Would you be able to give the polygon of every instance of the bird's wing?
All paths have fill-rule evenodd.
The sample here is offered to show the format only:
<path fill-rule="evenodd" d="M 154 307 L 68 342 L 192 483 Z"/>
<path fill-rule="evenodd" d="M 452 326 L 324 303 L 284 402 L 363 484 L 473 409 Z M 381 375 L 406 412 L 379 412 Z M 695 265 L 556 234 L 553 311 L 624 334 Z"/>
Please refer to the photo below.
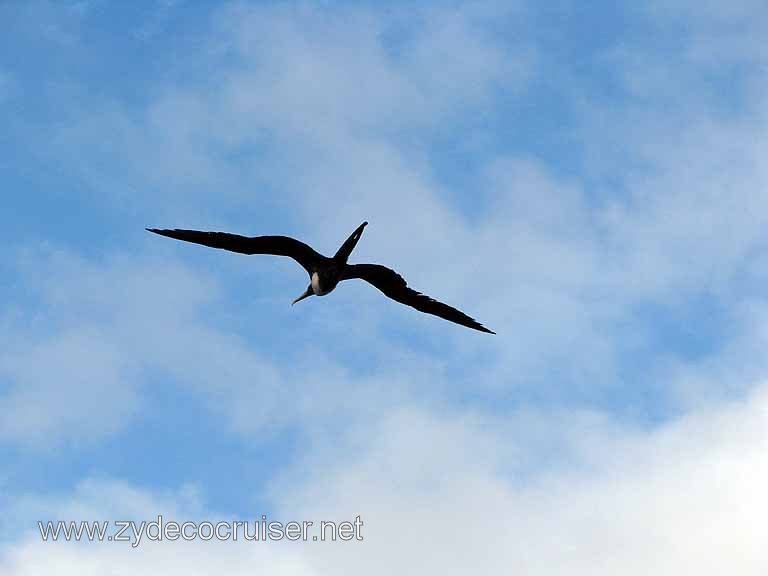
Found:
<path fill-rule="evenodd" d="M 496 334 L 478 322 L 457 309 L 435 300 L 408 287 L 406 282 L 397 272 L 381 265 L 371 264 L 347 265 L 342 277 L 343 280 L 356 278 L 364 280 L 370 283 L 391 299 L 412 307 L 422 312 L 431 314 L 464 326 L 487 333 Z"/>
<path fill-rule="evenodd" d="M 310 275 L 318 262 L 322 261 L 324 257 L 304 243 L 293 238 L 284 236 L 267 236 L 247 237 L 234 234 L 219 232 L 211 232 L 176 229 L 172 230 L 148 229 L 148 231 L 171 238 L 249 255 L 256 254 L 267 254 L 291 257 L 307 270 Z"/>

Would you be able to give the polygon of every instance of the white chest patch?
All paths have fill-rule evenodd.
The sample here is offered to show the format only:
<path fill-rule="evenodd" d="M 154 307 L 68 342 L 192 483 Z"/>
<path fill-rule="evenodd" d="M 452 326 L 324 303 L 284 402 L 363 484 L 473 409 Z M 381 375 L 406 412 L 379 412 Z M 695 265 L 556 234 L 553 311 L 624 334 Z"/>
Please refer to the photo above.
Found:
<path fill-rule="evenodd" d="M 315 295 L 323 295 L 325 292 L 321 288 L 318 273 L 314 272 L 311 277 L 311 283 L 312 289 Z"/>

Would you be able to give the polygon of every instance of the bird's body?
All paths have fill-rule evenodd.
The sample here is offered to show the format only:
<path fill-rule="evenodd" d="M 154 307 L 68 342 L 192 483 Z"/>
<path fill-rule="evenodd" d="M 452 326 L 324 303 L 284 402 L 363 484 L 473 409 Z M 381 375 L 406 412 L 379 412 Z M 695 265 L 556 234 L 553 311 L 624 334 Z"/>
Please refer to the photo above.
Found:
<path fill-rule="evenodd" d="M 476 330 L 488 333 L 494 333 L 459 310 L 437 301 L 408 287 L 404 279 L 393 270 L 377 264 L 348 264 L 347 261 L 368 222 L 363 222 L 331 258 L 321 255 L 304 243 L 286 236 L 267 236 L 247 237 L 226 233 L 176 229 L 172 230 L 146 229 L 154 233 L 176 239 L 245 254 L 269 254 L 291 257 L 304 267 L 310 277 L 310 283 L 306 290 L 293 304 L 309 296 L 323 296 L 329 294 L 341 281 L 351 279 L 362 279 L 373 285 L 389 298 L 419 310 Z"/>
<path fill-rule="evenodd" d="M 321 277 L 320 272 L 316 271 L 312 273 L 311 280 L 311 286 L 315 296 L 323 296 L 328 294 L 335 289 L 339 281 L 339 276 L 335 271 L 330 274 L 325 274 Z"/>

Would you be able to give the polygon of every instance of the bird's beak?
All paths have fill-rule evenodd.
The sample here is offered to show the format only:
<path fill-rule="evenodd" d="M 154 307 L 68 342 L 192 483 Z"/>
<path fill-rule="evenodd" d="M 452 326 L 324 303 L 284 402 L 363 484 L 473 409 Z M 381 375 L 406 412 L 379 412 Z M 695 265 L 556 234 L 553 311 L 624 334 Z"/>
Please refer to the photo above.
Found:
<path fill-rule="evenodd" d="M 313 293 L 313 292 L 310 285 L 305 292 L 292 302 L 292 305 L 294 305 L 298 302 L 314 294 Z"/>

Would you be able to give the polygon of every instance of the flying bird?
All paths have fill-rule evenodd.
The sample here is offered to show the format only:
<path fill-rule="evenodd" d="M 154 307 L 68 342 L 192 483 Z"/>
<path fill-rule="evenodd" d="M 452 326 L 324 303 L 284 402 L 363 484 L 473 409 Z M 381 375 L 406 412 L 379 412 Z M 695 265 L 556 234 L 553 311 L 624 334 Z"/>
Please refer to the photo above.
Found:
<path fill-rule="evenodd" d="M 291 257 L 305 269 L 310 277 L 310 283 L 305 292 L 293 301 L 293 305 L 310 296 L 323 296 L 333 291 L 341 280 L 360 279 L 370 283 L 388 297 L 418 310 L 482 332 L 496 334 L 459 310 L 409 288 L 402 277 L 393 270 L 379 264 L 348 264 L 347 260 L 358 242 L 367 223 L 363 222 L 347 239 L 332 258 L 321 255 L 305 243 L 287 236 L 265 236 L 247 237 L 229 233 L 174 229 L 146 229 L 150 232 L 175 239 L 244 254 L 267 254 Z"/>

